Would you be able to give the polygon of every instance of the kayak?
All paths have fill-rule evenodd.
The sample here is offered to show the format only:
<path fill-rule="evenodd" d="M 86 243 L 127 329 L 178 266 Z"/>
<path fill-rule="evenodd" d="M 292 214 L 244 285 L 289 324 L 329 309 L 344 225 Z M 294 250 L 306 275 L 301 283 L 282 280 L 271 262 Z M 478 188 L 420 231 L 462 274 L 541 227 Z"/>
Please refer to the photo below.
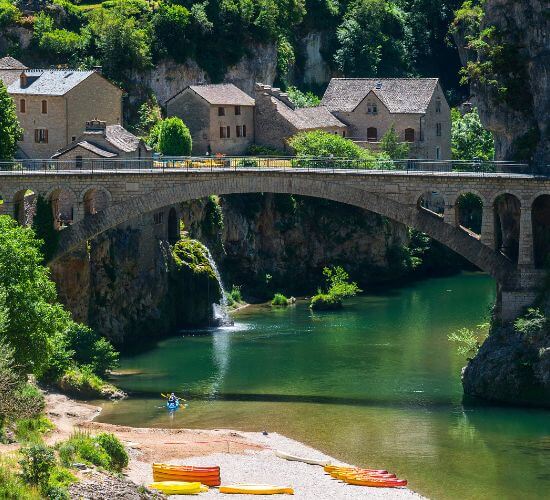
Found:
<path fill-rule="evenodd" d="M 328 466 L 330 462 L 320 460 L 304 458 L 285 453 L 281 451 L 275 450 L 274 452 L 277 457 L 290 461 L 294 461 L 301 462 L 312 465 Z"/>
<path fill-rule="evenodd" d="M 244 494 L 261 495 L 284 494 L 294 495 L 294 491 L 293 488 L 276 486 L 267 484 L 234 484 L 220 487 L 218 492 L 228 494 Z"/>
<path fill-rule="evenodd" d="M 383 474 L 387 474 L 388 472 L 387 470 L 379 469 L 375 469 L 363 468 L 347 466 L 336 466 L 330 465 L 324 467 L 324 471 L 330 474 L 334 472 L 358 472 L 356 471 L 365 472 Z"/>
<path fill-rule="evenodd" d="M 355 471 L 353 472 L 344 472 L 340 473 L 340 472 L 331 473 L 331 476 L 335 478 L 340 480 L 344 480 L 349 477 L 353 478 L 356 477 L 363 477 L 363 476 L 382 479 L 396 479 L 396 475 L 388 473 L 386 474 L 382 474 L 373 472 Z"/>
<path fill-rule="evenodd" d="M 197 482 L 210 486 L 220 486 L 220 469 L 218 466 L 212 467 L 205 467 L 183 466 L 163 464 L 153 464 L 153 477 L 155 481 L 172 481 Z"/>
<path fill-rule="evenodd" d="M 403 487 L 407 485 L 407 480 L 391 479 L 383 479 L 371 478 L 364 476 L 365 477 L 347 478 L 344 481 L 349 484 L 354 485 L 376 487 Z"/>
<path fill-rule="evenodd" d="M 175 495 L 196 494 L 208 491 L 208 487 L 202 485 L 198 482 L 165 481 L 157 482 L 150 483 L 148 487 L 162 492 L 169 495 Z"/>

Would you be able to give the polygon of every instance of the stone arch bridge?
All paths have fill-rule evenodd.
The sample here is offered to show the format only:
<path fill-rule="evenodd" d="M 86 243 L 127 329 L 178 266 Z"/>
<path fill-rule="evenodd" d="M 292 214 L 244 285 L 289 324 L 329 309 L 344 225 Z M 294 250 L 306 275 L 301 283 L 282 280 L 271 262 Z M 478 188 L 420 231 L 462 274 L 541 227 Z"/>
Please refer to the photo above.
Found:
<path fill-rule="evenodd" d="M 16 216 L 23 224 L 22 205 L 29 194 L 41 195 L 51 201 L 62 228 L 59 247 L 54 261 L 105 231 L 148 213 L 159 223 L 169 223 L 164 213 L 184 202 L 214 194 L 228 194 L 261 192 L 284 193 L 323 198 L 360 207 L 419 230 L 450 248 L 496 279 L 498 292 L 497 311 L 503 320 L 512 318 L 520 309 L 534 300 L 543 272 L 536 254 L 534 224 L 535 208 L 541 205 L 543 210 L 536 216 L 550 226 L 550 178 L 516 174 L 481 174 L 461 172 L 419 172 L 368 170 L 364 171 L 286 168 L 192 169 L 173 169 L 142 169 L 85 171 L 63 170 L 52 172 L 0 172 L 1 211 Z M 466 193 L 474 194 L 482 203 L 481 229 L 476 233 L 462 226 L 459 199 Z M 495 201 L 504 199 L 505 210 L 514 212 L 514 217 L 508 222 L 497 213 Z M 506 252 L 506 241 L 516 248 L 513 252 Z M 425 203 L 435 195 L 439 201 L 435 204 Z M 550 249 L 544 247 L 545 256 Z"/>

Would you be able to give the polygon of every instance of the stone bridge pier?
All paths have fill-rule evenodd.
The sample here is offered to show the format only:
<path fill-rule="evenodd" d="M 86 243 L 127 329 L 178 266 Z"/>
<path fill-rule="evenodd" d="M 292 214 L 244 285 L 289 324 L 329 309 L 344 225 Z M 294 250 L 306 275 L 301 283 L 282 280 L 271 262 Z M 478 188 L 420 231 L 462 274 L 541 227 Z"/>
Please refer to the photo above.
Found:
<path fill-rule="evenodd" d="M 29 223 L 29 214 L 38 194 L 50 201 L 56 225 L 61 231 L 59 247 L 54 260 L 83 245 L 87 241 L 112 228 L 121 226 L 138 217 L 149 218 L 159 236 L 175 242 L 179 236 L 180 203 L 212 195 L 266 192 L 291 194 L 322 198 L 360 207 L 423 232 L 456 252 L 493 277 L 497 283 L 496 314 L 504 320 L 511 320 L 537 297 L 544 277 L 544 266 L 550 255 L 550 178 L 518 174 L 480 174 L 464 172 L 419 172 L 368 170 L 276 168 L 218 168 L 213 168 L 76 171 L 66 170 L 51 172 L 0 172 L 0 211 L 15 216 L 22 223 Z"/>

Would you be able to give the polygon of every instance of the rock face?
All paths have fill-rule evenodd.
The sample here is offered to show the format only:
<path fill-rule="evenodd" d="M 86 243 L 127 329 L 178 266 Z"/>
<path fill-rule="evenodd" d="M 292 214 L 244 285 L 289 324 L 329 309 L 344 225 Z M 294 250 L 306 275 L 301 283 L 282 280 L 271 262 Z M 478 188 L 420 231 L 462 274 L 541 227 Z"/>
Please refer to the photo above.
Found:
<path fill-rule="evenodd" d="M 472 84 L 472 92 L 483 123 L 495 136 L 496 159 L 508 160 L 512 159 L 523 160 L 533 159 L 537 162 L 546 163 L 550 160 L 550 123 L 548 119 L 550 112 L 550 74 L 548 69 L 550 65 L 550 20 L 547 2 L 542 0 L 487 0 L 483 6 L 484 14 L 481 29 L 495 26 L 498 34 L 497 43 L 504 46 L 505 52 L 504 57 L 510 58 L 510 62 L 503 64 L 505 70 L 498 83 L 512 77 L 513 81 L 507 83 L 511 93 L 506 99 L 499 99 L 494 88 L 488 85 Z M 463 64 L 473 55 L 464 49 L 465 44 L 463 36 L 459 32 L 457 40 Z"/>
<path fill-rule="evenodd" d="M 471 360 L 463 370 L 462 379 L 465 394 L 491 401 L 523 405 L 550 407 L 550 332 L 542 333 L 533 337 L 515 332 L 513 326 L 506 326 L 498 329 L 489 336 L 480 349 L 475 358 Z"/>
<path fill-rule="evenodd" d="M 157 237 L 148 226 L 137 221 L 104 233 L 90 243 L 89 248 L 74 252 L 52 266 L 52 276 L 57 284 L 60 298 L 72 313 L 75 319 L 86 323 L 121 347 L 130 337 L 133 344 L 158 339 L 184 326 L 208 324 L 213 318 L 212 303 L 219 301 L 219 286 L 204 255 L 197 249 L 183 256 L 174 254 L 168 242 Z"/>
<path fill-rule="evenodd" d="M 189 85 L 211 83 L 207 73 L 193 60 L 189 59 L 185 64 L 180 64 L 170 60 L 162 60 L 153 68 L 144 72 L 135 72 L 131 77 L 132 81 L 142 87 L 151 89 L 157 97 L 160 104 L 164 105 L 166 101 Z M 272 44 L 257 45 L 250 47 L 249 53 L 240 60 L 236 65 L 229 67 L 223 80 L 228 83 L 233 83 L 247 93 L 253 95 L 254 83 L 259 82 L 272 84 L 276 76 L 277 56 L 276 46 Z"/>
<path fill-rule="evenodd" d="M 242 285 L 244 293 L 262 299 L 276 290 L 290 294 L 302 294 L 309 293 L 322 282 L 322 267 L 342 264 L 353 278 L 361 284 L 371 284 L 395 277 L 402 272 L 393 256 L 392 250 L 408 243 L 408 231 L 403 225 L 387 221 L 375 214 L 350 206 L 313 198 L 269 194 L 226 195 L 220 199 L 223 213 L 223 226 L 214 227 L 210 222 L 212 208 L 207 200 L 184 205 L 183 220 L 186 228 L 191 236 L 207 244 L 216 258 L 226 287 L 232 284 Z"/>

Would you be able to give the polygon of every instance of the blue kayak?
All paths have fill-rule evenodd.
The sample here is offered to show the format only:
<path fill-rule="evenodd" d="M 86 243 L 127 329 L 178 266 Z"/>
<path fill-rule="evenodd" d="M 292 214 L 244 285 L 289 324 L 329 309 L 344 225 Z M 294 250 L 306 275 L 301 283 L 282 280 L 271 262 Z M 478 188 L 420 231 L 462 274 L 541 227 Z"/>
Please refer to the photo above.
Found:
<path fill-rule="evenodd" d="M 179 401 L 172 402 L 168 401 L 166 404 L 167 408 L 171 411 L 174 411 L 178 409 L 180 405 Z"/>

